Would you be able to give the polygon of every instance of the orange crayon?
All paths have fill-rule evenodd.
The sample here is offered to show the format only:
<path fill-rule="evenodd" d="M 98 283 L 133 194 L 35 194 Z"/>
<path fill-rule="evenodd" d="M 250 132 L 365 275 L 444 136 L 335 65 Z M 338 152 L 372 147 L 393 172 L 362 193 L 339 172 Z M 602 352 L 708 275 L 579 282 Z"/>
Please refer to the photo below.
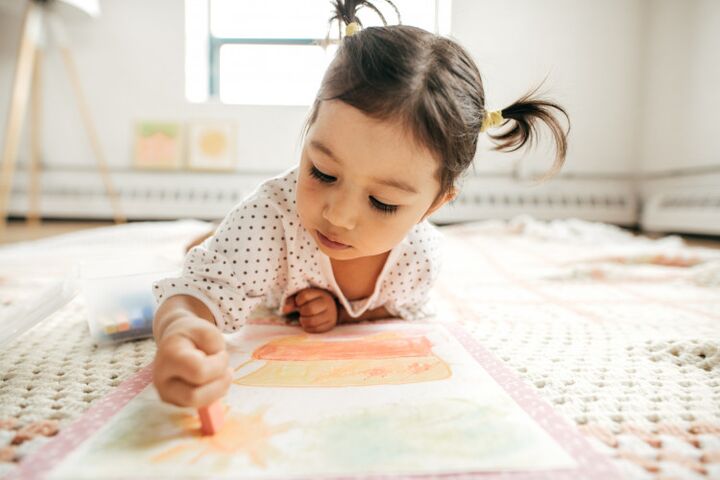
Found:
<path fill-rule="evenodd" d="M 224 422 L 224 407 L 221 401 L 217 400 L 209 405 L 199 408 L 198 412 L 201 424 L 201 431 L 203 435 L 213 435 L 220 430 Z"/>

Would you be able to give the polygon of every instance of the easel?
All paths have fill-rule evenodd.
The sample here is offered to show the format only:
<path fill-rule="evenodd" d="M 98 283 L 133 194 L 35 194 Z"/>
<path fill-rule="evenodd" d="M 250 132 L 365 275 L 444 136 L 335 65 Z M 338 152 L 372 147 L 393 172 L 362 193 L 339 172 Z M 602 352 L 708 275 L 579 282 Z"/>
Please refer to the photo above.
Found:
<path fill-rule="evenodd" d="M 25 11 L 7 122 L 0 174 L 0 235 L 5 231 L 9 206 L 12 183 L 24 119 L 30 97 L 32 101 L 30 133 L 31 154 L 29 171 L 30 175 L 30 202 L 27 218 L 28 224 L 40 224 L 39 194 L 40 188 L 39 176 L 41 168 L 40 163 L 41 89 L 44 40 L 47 33 L 44 7 L 48 2 L 40 0 L 30 0 Z M 78 104 L 84 126 L 87 132 L 107 194 L 111 203 L 114 221 L 123 224 L 126 220 L 121 211 L 118 195 L 112 184 L 106 161 L 85 100 L 73 58 L 67 44 L 61 39 L 59 46 L 64 65 L 68 72 Z M 60 36 L 57 30 L 56 36 Z"/>

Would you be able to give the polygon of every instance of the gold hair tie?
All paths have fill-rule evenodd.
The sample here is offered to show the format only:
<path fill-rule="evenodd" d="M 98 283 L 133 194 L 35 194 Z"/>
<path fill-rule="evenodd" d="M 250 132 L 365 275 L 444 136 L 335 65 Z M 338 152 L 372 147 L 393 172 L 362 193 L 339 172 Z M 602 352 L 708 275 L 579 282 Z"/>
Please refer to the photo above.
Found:
<path fill-rule="evenodd" d="M 345 34 L 346 37 L 352 36 L 356 33 L 361 30 L 360 24 L 354 21 L 346 25 Z"/>
<path fill-rule="evenodd" d="M 500 110 L 495 111 L 487 112 L 481 126 L 480 131 L 484 132 L 489 129 L 494 128 L 500 125 L 505 120 L 502 115 L 502 111 Z"/>

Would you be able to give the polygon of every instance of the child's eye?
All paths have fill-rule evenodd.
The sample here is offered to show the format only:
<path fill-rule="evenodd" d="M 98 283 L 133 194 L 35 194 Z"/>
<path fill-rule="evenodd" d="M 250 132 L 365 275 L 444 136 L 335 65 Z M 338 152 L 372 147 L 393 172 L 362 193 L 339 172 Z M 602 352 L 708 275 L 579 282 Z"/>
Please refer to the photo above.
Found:
<path fill-rule="evenodd" d="M 391 214 L 397 211 L 398 207 L 397 205 L 392 205 L 384 203 L 371 196 L 369 196 L 370 202 L 373 208 L 383 213 L 387 214 Z M 310 170 L 310 175 L 319 181 L 325 183 L 329 184 L 335 182 L 338 178 L 326 174 L 321 171 L 313 165 L 311 165 Z"/>
<path fill-rule="evenodd" d="M 337 178 L 326 174 L 322 172 L 313 165 L 310 169 L 311 176 L 324 183 L 333 183 Z"/>
<path fill-rule="evenodd" d="M 372 207 L 386 214 L 391 214 L 397 211 L 398 207 L 397 205 L 391 205 L 383 203 L 371 196 L 369 197 Z"/>

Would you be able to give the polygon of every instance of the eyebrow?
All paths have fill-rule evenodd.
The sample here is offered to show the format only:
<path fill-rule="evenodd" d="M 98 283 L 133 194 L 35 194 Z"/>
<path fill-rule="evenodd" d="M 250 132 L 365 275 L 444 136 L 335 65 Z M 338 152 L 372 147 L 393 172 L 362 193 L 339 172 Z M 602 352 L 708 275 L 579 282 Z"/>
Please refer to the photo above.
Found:
<path fill-rule="evenodd" d="M 416 195 L 419 192 L 411 185 L 402 181 L 394 179 L 373 178 L 372 180 L 376 183 L 405 191 Z M 312 147 L 320 151 L 337 163 L 341 163 L 331 150 L 324 144 L 316 140 L 313 140 L 309 143 Z"/>

